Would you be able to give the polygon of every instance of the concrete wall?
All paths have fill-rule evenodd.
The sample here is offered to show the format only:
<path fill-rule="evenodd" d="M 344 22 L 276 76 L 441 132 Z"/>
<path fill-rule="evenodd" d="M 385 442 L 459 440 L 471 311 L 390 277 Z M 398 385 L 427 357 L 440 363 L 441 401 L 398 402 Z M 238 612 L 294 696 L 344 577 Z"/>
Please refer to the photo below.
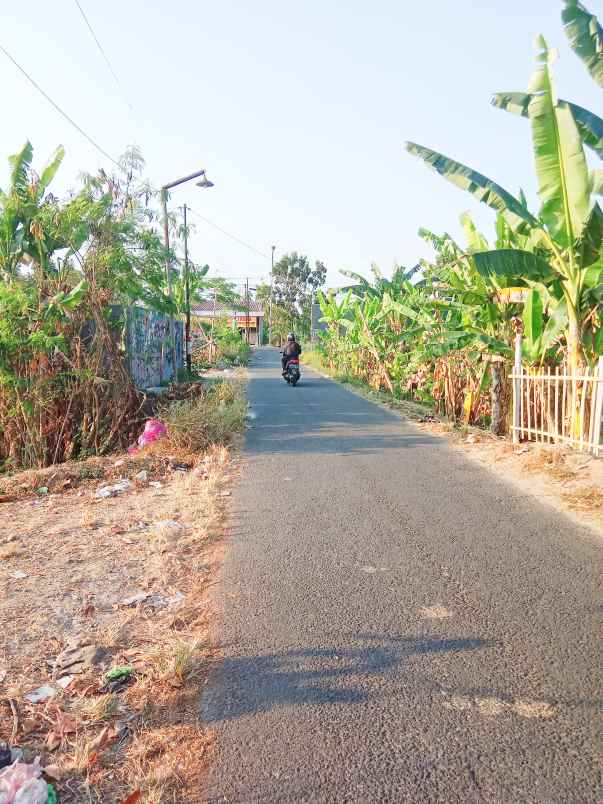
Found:
<path fill-rule="evenodd" d="M 127 312 L 125 342 L 128 365 L 136 386 L 141 389 L 159 386 L 174 379 L 178 369 L 184 366 L 184 326 L 182 321 L 174 321 L 176 354 L 176 372 L 172 362 L 172 352 L 169 333 L 169 318 L 156 312 L 133 306 Z"/>

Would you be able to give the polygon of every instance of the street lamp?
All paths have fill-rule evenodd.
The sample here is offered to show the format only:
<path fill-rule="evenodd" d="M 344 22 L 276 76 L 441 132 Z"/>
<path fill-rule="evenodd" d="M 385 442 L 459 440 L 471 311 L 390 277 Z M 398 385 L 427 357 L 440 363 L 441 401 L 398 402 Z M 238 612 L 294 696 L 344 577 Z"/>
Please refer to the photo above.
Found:
<path fill-rule="evenodd" d="M 201 170 L 187 176 L 164 185 L 161 188 L 161 199 L 163 215 L 164 237 L 164 243 L 166 251 L 166 284 L 168 297 L 172 302 L 172 289 L 169 250 L 169 230 L 167 210 L 167 191 L 177 186 L 197 178 L 201 179 L 195 185 L 204 188 L 214 187 L 213 183 L 206 177 L 205 170 Z M 187 321 L 188 335 L 190 335 L 190 301 L 189 296 L 188 257 L 187 247 L 185 242 L 185 288 L 187 312 Z M 173 316 L 170 312 L 170 334 L 173 370 L 176 378 L 177 367 L 176 362 L 175 335 Z M 186 344 L 187 354 L 187 367 L 189 363 L 188 356 L 188 339 Z M 186 242 L 186 219 L 185 221 L 185 240 Z"/>
<path fill-rule="evenodd" d="M 274 261 L 275 245 L 271 245 L 271 265 L 270 284 L 269 307 L 269 322 L 268 343 L 269 347 L 271 345 L 272 333 L 272 312 L 273 290 L 273 275 Z"/>

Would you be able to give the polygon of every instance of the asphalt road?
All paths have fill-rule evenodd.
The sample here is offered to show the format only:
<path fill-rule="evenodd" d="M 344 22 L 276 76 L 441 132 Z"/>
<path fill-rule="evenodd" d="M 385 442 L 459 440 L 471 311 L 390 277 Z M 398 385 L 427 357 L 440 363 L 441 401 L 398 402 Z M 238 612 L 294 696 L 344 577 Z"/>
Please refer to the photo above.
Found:
<path fill-rule="evenodd" d="M 305 369 L 300 386 L 291 389 L 280 378 L 276 350 L 258 351 L 250 372 L 249 397 L 256 419 L 248 432 L 244 473 L 234 498 L 233 529 L 217 595 L 224 612 L 220 626 L 223 657 L 211 675 L 202 703 L 203 718 L 216 732 L 216 756 L 202 801 L 262 802 L 602 802 L 599 646 L 601 543 L 596 536 L 510 486 L 386 410 Z"/>

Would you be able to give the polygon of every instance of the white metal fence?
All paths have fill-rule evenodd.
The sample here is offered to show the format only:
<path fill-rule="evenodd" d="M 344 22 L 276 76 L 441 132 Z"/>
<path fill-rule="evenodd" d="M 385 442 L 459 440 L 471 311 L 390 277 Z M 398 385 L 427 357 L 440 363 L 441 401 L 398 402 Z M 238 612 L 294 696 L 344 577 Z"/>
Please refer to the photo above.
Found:
<path fill-rule="evenodd" d="M 570 373 L 566 366 L 558 366 L 553 370 L 545 368 L 533 369 L 523 367 L 517 360 L 511 378 L 513 382 L 513 439 L 516 443 L 522 440 L 529 440 L 551 444 L 570 444 L 582 451 L 588 451 L 598 456 L 600 451 L 601 421 L 603 410 L 603 358 L 599 358 L 598 364 L 593 369 L 585 368 L 577 374 Z"/>

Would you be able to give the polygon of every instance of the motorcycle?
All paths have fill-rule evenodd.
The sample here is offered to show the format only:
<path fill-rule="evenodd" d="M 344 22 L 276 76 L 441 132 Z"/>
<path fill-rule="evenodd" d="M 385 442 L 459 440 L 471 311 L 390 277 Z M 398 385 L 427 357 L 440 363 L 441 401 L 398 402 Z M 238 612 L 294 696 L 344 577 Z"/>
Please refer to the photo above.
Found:
<path fill-rule="evenodd" d="M 291 358 L 288 362 L 284 371 L 283 372 L 283 378 L 289 385 L 295 386 L 300 379 L 301 376 L 300 371 L 300 364 L 298 358 Z"/>

